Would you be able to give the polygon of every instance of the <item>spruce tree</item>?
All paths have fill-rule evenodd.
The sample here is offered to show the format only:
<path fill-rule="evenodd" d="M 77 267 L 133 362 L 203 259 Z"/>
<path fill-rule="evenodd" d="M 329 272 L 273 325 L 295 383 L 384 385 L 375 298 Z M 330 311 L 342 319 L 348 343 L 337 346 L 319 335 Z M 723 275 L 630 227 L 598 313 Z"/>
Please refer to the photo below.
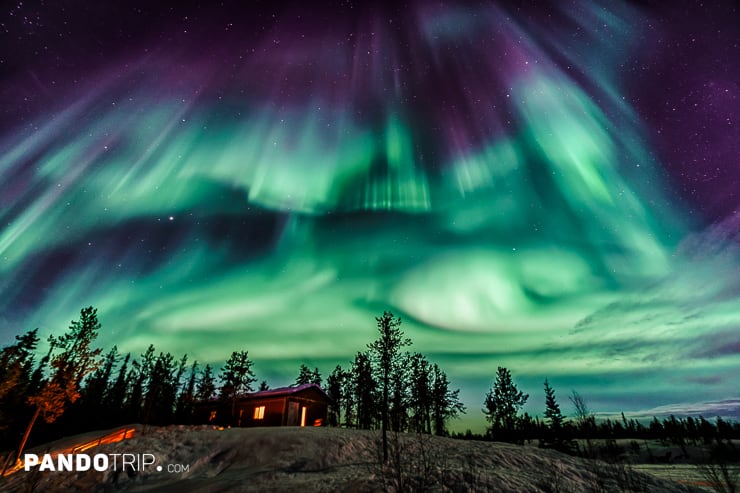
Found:
<path fill-rule="evenodd" d="M 26 333 L 22 336 L 15 336 L 16 343 L 4 348 L 0 352 L 0 400 L 6 399 L 9 395 L 16 394 L 23 395 L 31 381 L 34 353 L 39 339 L 37 334 L 38 330 L 37 328 Z"/>
<path fill-rule="evenodd" d="M 311 383 L 313 383 L 320 386 L 322 381 L 321 375 L 318 368 L 312 370 L 307 366 L 305 364 L 301 364 L 298 377 L 296 379 L 295 385 L 301 385 Z"/>
<path fill-rule="evenodd" d="M 331 397 L 332 401 L 329 406 L 328 419 L 331 426 L 338 426 L 341 422 L 341 411 L 343 399 L 342 390 L 344 376 L 344 372 L 340 365 L 337 365 L 327 378 L 327 394 Z"/>
<path fill-rule="evenodd" d="M 356 405 L 356 410 L 357 428 L 362 429 L 370 429 L 377 413 L 377 385 L 373 376 L 372 368 L 370 358 L 366 352 L 358 352 L 355 357 L 351 372 L 353 382 L 352 387 L 354 390 L 354 399 L 352 399 Z"/>
<path fill-rule="evenodd" d="M 219 397 L 223 401 L 231 401 L 231 415 L 233 420 L 235 414 L 237 399 L 247 392 L 253 391 L 252 385 L 256 380 L 255 376 L 252 370 L 253 362 L 249 359 L 247 351 L 234 351 L 226 362 L 222 370 L 220 377 L 222 384 Z"/>
<path fill-rule="evenodd" d="M 144 421 L 145 416 L 144 403 L 144 396 L 149 383 L 155 362 L 155 348 L 151 343 L 145 353 L 141 355 L 141 362 L 133 359 L 127 378 L 127 394 L 126 407 L 127 421 Z"/>
<path fill-rule="evenodd" d="M 34 352 L 38 343 L 38 329 L 34 329 L 21 336 L 15 336 L 16 343 L 3 348 L 0 352 L 0 448 L 4 449 L 14 447 L 18 442 L 17 430 L 30 412 L 28 403 L 26 401 L 27 397 L 37 392 L 48 358 L 42 361 L 37 371 L 33 371 L 34 361 Z"/>
<path fill-rule="evenodd" d="M 203 402 L 208 401 L 214 397 L 216 390 L 215 378 L 210 364 L 207 364 L 203 372 L 203 375 L 197 385 L 196 396 L 196 400 Z"/>
<path fill-rule="evenodd" d="M 147 388 L 144 399 L 144 424 L 153 424 L 162 425 L 171 422 L 177 390 L 177 382 L 175 381 L 177 368 L 174 358 L 170 353 L 164 353 L 160 352 L 154 363 L 148 382 Z"/>
<path fill-rule="evenodd" d="M 432 398 L 432 420 L 434 424 L 434 433 L 439 436 L 447 435 L 446 422 L 450 419 L 456 418 L 460 414 L 466 412 L 465 406 L 459 401 L 459 389 L 453 390 L 449 389 L 449 382 L 446 373 L 435 363 L 432 368 L 433 379 Z"/>
<path fill-rule="evenodd" d="M 311 383 L 320 386 L 322 385 L 322 379 L 321 374 L 318 368 L 315 368 L 312 374 L 312 378 Z"/>
<path fill-rule="evenodd" d="M 414 353 L 410 358 L 410 370 L 411 388 L 409 406 L 412 412 L 411 423 L 411 430 L 419 433 L 431 433 L 431 419 L 433 395 L 432 381 L 433 377 L 431 365 L 421 353 Z"/>
<path fill-rule="evenodd" d="M 122 424 L 126 417 L 124 411 L 124 403 L 126 399 L 127 389 L 127 379 L 126 379 L 130 357 L 130 353 L 127 353 L 118 371 L 117 378 L 107 390 L 103 402 L 104 416 L 103 423 L 107 426 Z"/>
<path fill-rule="evenodd" d="M 197 361 L 194 361 L 190 368 L 190 373 L 187 382 L 183 387 L 178 397 L 175 412 L 175 418 L 177 422 L 185 424 L 190 424 L 192 420 L 194 408 L 196 382 L 198 371 L 198 365 Z"/>
<path fill-rule="evenodd" d="M 126 422 L 139 422 L 141 419 L 141 406 L 143 398 L 143 382 L 145 378 L 142 374 L 141 365 L 137 359 L 133 359 L 126 375 L 126 388 L 124 412 Z"/>
<path fill-rule="evenodd" d="M 512 380 L 510 370 L 499 366 L 493 386 L 486 395 L 484 403 L 485 407 L 483 411 L 491 425 L 490 432 L 493 437 L 505 441 L 511 441 L 515 439 L 516 422 L 518 410 L 525 404 L 529 396 L 518 389 Z"/>
<path fill-rule="evenodd" d="M 70 413 L 75 414 L 76 428 L 82 429 L 84 428 L 91 429 L 102 426 L 105 415 L 103 410 L 104 402 L 104 396 L 110 384 L 110 378 L 119 357 L 117 347 L 115 345 L 104 357 L 103 364 L 86 380 L 85 385 L 81 392 L 81 396 L 78 402 L 79 406 Z"/>
<path fill-rule="evenodd" d="M 556 400 L 555 393 L 551 386 L 550 386 L 547 377 L 544 382 L 546 408 L 543 416 L 547 419 L 552 430 L 557 434 L 562 427 L 564 417 L 561 412 L 559 405 Z"/>
<path fill-rule="evenodd" d="M 348 428 L 355 427 L 355 417 L 356 399 L 355 397 L 356 387 L 355 383 L 356 379 L 354 367 L 351 367 L 350 369 L 344 372 L 342 380 L 342 389 L 341 394 L 343 397 L 344 421 L 344 426 Z"/>
<path fill-rule="evenodd" d="M 389 425 L 391 430 L 395 432 L 401 432 L 407 430 L 409 425 L 410 389 L 411 385 L 410 364 L 411 355 L 407 352 L 400 353 L 397 362 L 394 366 L 391 375 L 391 386 L 389 416 Z"/>
<path fill-rule="evenodd" d="M 377 326 L 379 334 L 378 338 L 368 346 L 380 375 L 381 393 L 381 411 L 383 459 L 386 463 L 388 459 L 388 450 L 387 433 L 389 425 L 390 396 L 392 380 L 394 373 L 397 369 L 402 348 L 411 344 L 410 340 L 404 337 L 404 333 L 400 330 L 401 319 L 395 317 L 390 311 L 385 311 L 381 317 L 376 317 Z"/>

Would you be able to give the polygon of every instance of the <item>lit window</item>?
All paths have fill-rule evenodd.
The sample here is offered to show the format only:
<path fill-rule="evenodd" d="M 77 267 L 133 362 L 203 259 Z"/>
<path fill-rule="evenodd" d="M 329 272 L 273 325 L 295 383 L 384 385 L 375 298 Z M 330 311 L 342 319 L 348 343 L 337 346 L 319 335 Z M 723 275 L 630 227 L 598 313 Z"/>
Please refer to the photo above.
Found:
<path fill-rule="evenodd" d="M 214 421 L 216 417 L 217 411 L 213 410 L 215 411 L 211 411 L 209 417 L 209 422 L 210 422 Z"/>
<path fill-rule="evenodd" d="M 258 406 L 260 407 L 255 407 L 254 411 L 254 415 L 253 419 L 257 419 L 259 420 L 264 419 L 265 406 Z"/>

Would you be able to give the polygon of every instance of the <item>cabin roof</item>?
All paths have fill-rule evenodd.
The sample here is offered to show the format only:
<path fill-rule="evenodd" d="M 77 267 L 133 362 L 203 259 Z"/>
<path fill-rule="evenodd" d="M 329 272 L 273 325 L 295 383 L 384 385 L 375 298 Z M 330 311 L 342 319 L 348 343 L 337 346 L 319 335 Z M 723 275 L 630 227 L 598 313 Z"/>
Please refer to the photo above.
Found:
<path fill-rule="evenodd" d="M 320 386 L 314 383 L 305 383 L 307 384 L 296 385 L 254 392 L 250 393 L 245 396 L 248 399 L 253 399 L 269 397 L 280 397 L 292 395 L 312 389 L 317 391 L 330 402 L 332 400 L 324 391 Z"/>

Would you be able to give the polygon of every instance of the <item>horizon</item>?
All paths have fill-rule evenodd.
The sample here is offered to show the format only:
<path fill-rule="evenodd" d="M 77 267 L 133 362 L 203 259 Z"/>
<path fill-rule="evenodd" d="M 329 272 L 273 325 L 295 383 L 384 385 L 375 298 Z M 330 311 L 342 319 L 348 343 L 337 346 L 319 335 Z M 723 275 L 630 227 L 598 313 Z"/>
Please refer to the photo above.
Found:
<path fill-rule="evenodd" d="M 0 56 L 3 75 L 0 109 L 0 345 L 37 326 L 42 339 L 62 332 L 83 306 L 96 306 L 102 325 L 98 345 L 139 356 L 147 347 L 221 366 L 233 347 L 250 352 L 259 380 L 278 383 L 293 380 L 301 363 L 320 368 L 324 378 L 336 364 L 345 365 L 375 337 L 374 317 L 388 309 L 400 317 L 413 346 L 446 372 L 469 412 L 449 428 L 478 414 L 499 365 L 507 368 L 530 399 L 523 410 L 535 416 L 544 410 L 542 383 L 548 377 L 565 412 L 571 389 L 582 395 L 595 413 L 708 409 L 740 418 L 740 197 L 740 128 L 733 119 L 740 113 L 740 17 L 734 4 L 649 6 L 584 0 L 569 6 L 546 3 L 519 8 L 508 1 L 478 7 L 462 1 L 440 5 L 414 0 L 399 6 L 286 2 L 272 5 L 228 3 L 205 10 L 189 3 L 116 2 L 73 9 L 27 1 L 9 9 Z"/>
<path fill-rule="evenodd" d="M 677 402 L 661 405 L 648 409 L 593 409 L 587 395 L 583 395 L 576 389 L 571 389 L 566 393 L 561 395 L 562 391 L 550 380 L 552 386 L 566 422 L 575 419 L 571 397 L 575 391 L 582 398 L 597 422 L 608 420 L 621 422 L 623 418 L 630 419 L 646 424 L 656 418 L 661 420 L 673 416 L 680 419 L 702 417 L 713 423 L 718 417 L 730 422 L 740 423 L 740 397 L 728 398 L 720 401 L 690 402 Z M 466 405 L 466 412 L 446 422 L 449 433 L 464 433 L 469 430 L 475 434 L 485 434 L 490 426 L 484 415 L 484 394 L 480 395 L 480 403 L 477 407 L 468 405 L 475 400 L 468 388 L 460 388 L 452 382 L 451 390 L 459 389 L 462 403 Z M 530 387 L 522 386 L 520 381 L 514 377 L 514 383 L 529 397 L 520 412 L 527 413 L 533 418 L 543 419 L 542 415 L 545 407 L 543 381 L 537 392 Z M 257 373 L 251 390 L 247 394 L 261 392 L 257 383 L 263 381 L 269 385 L 268 391 L 300 386 L 294 381 L 302 362 L 297 365 L 293 374 L 281 377 L 274 377 L 278 383 Z M 310 369 L 317 368 L 322 378 L 321 388 L 326 391 L 326 378 L 335 365 L 324 369 L 307 364 Z M 209 362 L 214 375 L 218 376 L 222 371 L 224 361 Z M 48 345 L 44 346 L 45 338 L 41 338 L 35 354 L 37 358 L 48 351 Z M 345 369 L 351 367 L 351 357 L 337 363 Z M 201 374 L 206 363 L 198 361 L 198 370 Z M 259 359 L 251 358 L 255 367 L 259 368 Z M 168 351 L 155 347 L 155 353 Z M 188 366 L 197 360 L 190 360 L 190 354 L 185 354 L 189 357 Z M 131 354 L 132 360 L 137 359 L 139 355 Z M 415 353 L 413 343 L 408 350 Z M 104 354 L 111 348 L 101 348 Z M 117 361 L 114 371 L 119 367 L 120 361 Z M 119 360 L 125 353 L 118 352 Z M 176 359 L 183 355 L 172 354 Z M 489 388 L 494 384 L 492 378 Z"/>

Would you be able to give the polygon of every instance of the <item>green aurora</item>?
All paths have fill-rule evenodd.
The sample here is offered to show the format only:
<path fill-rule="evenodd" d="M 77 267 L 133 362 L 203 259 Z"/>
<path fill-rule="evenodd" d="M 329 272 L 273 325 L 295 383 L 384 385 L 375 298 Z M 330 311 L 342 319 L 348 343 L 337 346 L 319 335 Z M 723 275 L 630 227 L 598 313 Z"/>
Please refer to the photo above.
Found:
<path fill-rule="evenodd" d="M 593 43 L 570 49 L 522 21 L 500 25 L 500 10 L 418 10 L 419 32 L 408 37 L 433 76 L 449 78 L 451 96 L 461 103 L 447 111 L 425 113 L 409 102 L 410 91 L 387 60 L 403 60 L 395 33 L 375 28 L 375 40 L 389 67 L 370 61 L 352 73 L 355 51 L 338 51 L 318 60 L 311 97 L 280 98 L 294 86 L 284 80 L 306 80 L 302 61 L 312 55 L 285 41 L 278 56 L 256 53 L 231 77 L 260 88 L 261 98 L 220 82 L 219 67 L 200 60 L 183 72 L 184 56 L 173 61 L 156 54 L 124 70 L 99 74 L 92 89 L 30 125 L 3 137 L 0 147 L 0 286 L 3 339 L 38 325 L 44 334 L 59 333 L 84 305 L 97 306 L 103 327 L 99 344 L 139 355 L 148 345 L 206 363 L 221 364 L 232 350 L 248 349 L 259 377 L 277 386 L 292 381 L 301 363 L 319 367 L 325 375 L 337 364 L 345 364 L 375 336 L 374 317 L 387 308 L 399 315 L 415 350 L 425 353 L 448 373 L 469 410 L 457 427 L 483 428 L 480 407 L 498 365 L 510 368 L 521 387 L 532 395 L 526 411 L 541 415 L 542 383 L 547 376 L 562 400 L 575 388 L 595 410 L 641 412 L 660 405 L 717 401 L 736 396 L 740 364 L 740 258 L 737 217 L 706 228 L 689 219 L 651 150 L 639 117 L 627 101 L 615 68 L 628 55 L 632 7 L 621 6 L 609 14 L 583 6 L 589 14 L 603 17 L 615 37 L 602 41 L 584 18 L 581 26 Z M 592 68 L 576 77 L 557 55 L 559 51 Z M 493 29 L 500 40 L 479 48 L 477 36 Z M 326 46 L 333 33 L 315 35 L 312 46 Z M 382 86 L 389 96 L 375 96 L 362 85 Z M 507 56 L 488 60 L 480 54 L 495 48 Z M 383 101 L 376 111 L 367 111 L 368 102 Z M 334 87 L 319 75 L 336 75 Z M 358 45 L 372 41 L 358 33 Z"/>

